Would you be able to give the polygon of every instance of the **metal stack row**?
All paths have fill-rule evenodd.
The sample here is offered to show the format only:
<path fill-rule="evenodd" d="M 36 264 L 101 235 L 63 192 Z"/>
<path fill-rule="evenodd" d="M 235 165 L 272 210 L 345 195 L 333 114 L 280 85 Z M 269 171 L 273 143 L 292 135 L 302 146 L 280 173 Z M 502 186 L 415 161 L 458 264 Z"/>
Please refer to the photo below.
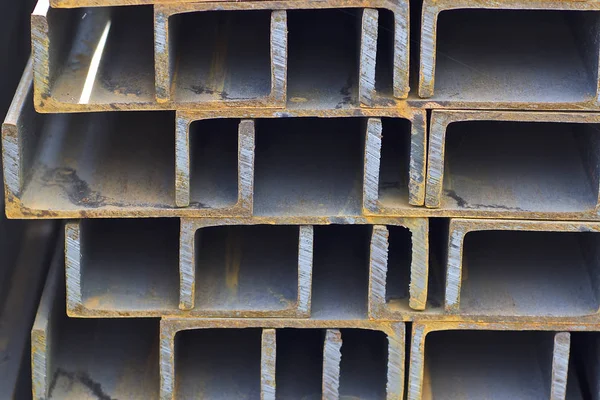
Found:
<path fill-rule="evenodd" d="M 600 3 L 594 0 L 294 0 L 270 1 L 97 0 L 40 0 L 32 16 L 32 56 L 2 130 L 6 216 L 23 219 L 65 219 L 64 250 L 55 254 L 32 333 L 32 378 L 34 399 L 394 399 L 600 399 Z"/>

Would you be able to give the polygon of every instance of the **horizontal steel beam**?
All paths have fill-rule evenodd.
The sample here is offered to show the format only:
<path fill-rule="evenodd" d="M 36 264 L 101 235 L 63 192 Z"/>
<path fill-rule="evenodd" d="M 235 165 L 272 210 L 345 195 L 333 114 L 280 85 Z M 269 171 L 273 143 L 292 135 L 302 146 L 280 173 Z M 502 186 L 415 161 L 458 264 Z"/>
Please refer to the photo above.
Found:
<path fill-rule="evenodd" d="M 298 224 L 290 220 L 281 222 L 276 226 L 257 223 L 254 219 L 201 219 L 178 219 L 84 220 L 66 223 L 65 244 L 67 288 L 67 312 L 74 317 L 145 317 L 168 316 L 205 317 L 279 317 L 337 319 L 379 317 L 373 313 L 381 313 L 386 317 L 386 300 L 392 299 L 415 309 L 422 309 L 427 295 L 427 219 L 377 219 L 378 225 L 372 226 L 360 221 L 339 219 L 333 226 L 319 221 L 311 225 Z M 388 268 L 385 259 L 388 255 L 386 244 L 378 240 L 389 228 L 391 232 L 389 258 L 396 264 Z M 362 249 L 351 258 L 349 251 L 354 248 Z"/>
<path fill-rule="evenodd" d="M 583 113 L 516 112 L 506 111 L 440 111 L 432 112 L 429 140 L 426 206 L 476 217 L 567 219 L 578 220 L 597 219 L 599 210 L 600 174 L 598 167 L 600 135 L 597 128 L 600 118 L 597 114 Z"/>
<path fill-rule="evenodd" d="M 32 18 L 35 79 L 35 107 L 40 112 L 67 112 L 151 109 L 213 109 L 253 107 L 284 108 L 289 103 L 301 108 L 324 108 L 391 107 L 408 95 L 408 55 L 409 51 L 408 2 L 404 0 L 391 0 L 282 1 L 157 4 L 153 11 L 152 6 L 51 9 L 47 0 L 40 0 Z M 306 47 L 305 40 L 317 41 L 318 46 Z M 307 23 L 307 17 L 323 21 L 316 24 Z M 136 30 L 128 29 L 134 23 Z"/>
<path fill-rule="evenodd" d="M 445 230 L 443 221 L 432 221 L 422 218 L 371 218 L 367 220 L 344 218 L 329 221 L 315 220 L 307 225 L 294 219 L 264 220 L 253 218 L 202 218 L 194 219 L 135 219 L 83 220 L 66 224 L 67 311 L 71 317 L 128 317 L 261 318 L 360 319 L 418 321 L 524 321 L 597 324 L 600 319 L 593 255 L 597 222 L 566 222 L 453 219 Z"/>
<path fill-rule="evenodd" d="M 571 333 L 560 331 L 565 327 L 557 326 L 520 326 L 514 327 L 503 325 L 488 326 L 479 324 L 418 324 L 413 325 L 410 355 L 410 369 L 408 379 L 408 400 L 430 399 L 481 398 L 491 397 L 504 398 L 526 398 L 533 394 L 537 398 L 546 398 L 552 400 L 564 400 L 566 396 L 569 373 L 569 360 L 571 341 Z M 569 387 L 573 384 L 578 382 L 569 382 Z"/>
<path fill-rule="evenodd" d="M 32 344 L 31 355 L 33 394 L 33 399 L 78 399 L 93 400 L 101 398 L 158 399 L 160 374 L 159 367 L 159 320 L 143 319 L 121 319 L 91 320 L 67 318 L 65 314 L 65 294 L 63 268 L 64 256 L 60 256 L 51 267 L 31 333 Z"/>
<path fill-rule="evenodd" d="M 161 374 L 161 399 L 184 398 L 201 393 L 208 397 L 217 394 L 230 398 L 241 392 L 268 400 L 287 395 L 320 397 L 328 399 L 351 397 L 362 398 L 372 396 L 389 399 L 399 400 L 403 398 L 404 387 L 405 328 L 403 323 L 377 323 L 365 322 L 317 321 L 306 323 L 296 320 L 232 320 L 221 323 L 216 321 L 172 320 L 161 320 L 161 350 L 160 354 Z M 197 376 L 206 376 L 205 381 Z"/>
<path fill-rule="evenodd" d="M 7 215 L 12 218 L 77 218 L 177 216 L 181 217 L 318 216 L 346 215 L 359 216 L 364 212 L 384 215 L 417 214 L 422 210 L 409 206 L 423 204 L 426 136 L 425 112 L 415 110 L 363 111 L 360 118 L 349 110 L 340 109 L 328 115 L 336 118 L 285 118 L 292 115 L 300 117 L 320 117 L 327 114 L 321 110 L 306 110 L 293 114 L 267 110 L 231 110 L 218 118 L 211 112 L 133 112 L 44 115 L 35 113 L 31 101 L 31 68 L 27 68 L 2 130 L 3 135 Z M 286 140 L 281 140 L 281 130 L 288 132 Z M 383 145 L 375 143 L 384 135 Z M 385 199 L 380 199 L 379 192 L 385 193 Z"/>
<path fill-rule="evenodd" d="M 592 222 L 566 222 L 454 219 L 450 221 L 447 249 L 444 308 L 446 313 L 474 318 L 482 316 L 505 320 L 526 321 L 536 317 L 541 319 L 564 318 L 584 322 L 598 319 L 600 306 L 597 299 L 600 283 L 597 278 L 599 267 L 597 259 L 600 224 Z"/>
<path fill-rule="evenodd" d="M 34 41 L 41 43 L 39 53 L 55 54 L 54 50 L 44 50 L 44 40 L 49 32 L 46 18 L 56 13 L 98 12 L 95 6 L 150 4 L 156 4 L 158 28 L 157 43 L 157 85 L 154 91 L 150 77 L 144 85 L 149 91 L 133 90 L 150 97 L 135 101 L 133 96 L 118 98 L 112 102 L 105 97 L 97 96 L 98 101 L 83 105 L 60 99 L 47 87 L 45 102 L 36 101 L 38 109 L 43 112 L 111 109 L 108 107 L 144 109 L 171 109 L 181 104 L 187 107 L 227 107 L 236 104 L 228 91 L 220 90 L 220 85 L 193 85 L 197 92 L 177 89 L 179 82 L 186 88 L 186 73 L 181 76 L 173 69 L 185 69 L 185 65 L 172 66 L 167 55 L 177 40 L 166 29 L 170 15 L 220 9 L 230 11 L 255 9 L 275 10 L 273 15 L 291 14 L 300 9 L 315 9 L 331 7 L 362 9 L 356 16 L 356 25 L 362 27 L 356 50 L 359 67 L 352 70 L 355 80 L 349 91 L 345 84 L 338 84 L 341 69 L 333 63 L 331 68 L 318 65 L 342 47 L 333 44 L 329 50 L 317 55 L 314 48 L 298 60 L 314 58 L 314 70 L 303 70 L 294 58 L 294 36 L 318 35 L 321 42 L 332 39 L 335 35 L 315 32 L 332 28 L 334 21 L 307 28 L 310 24 L 294 24 L 292 17 L 289 21 L 288 68 L 287 102 L 278 97 L 260 97 L 245 96 L 243 100 L 257 106 L 331 108 L 338 106 L 353 108 L 357 105 L 383 107 L 450 108 L 557 110 L 598 110 L 598 60 L 600 51 L 597 40 L 600 24 L 596 13 L 600 8 L 596 1 L 513 0 L 498 2 L 487 0 L 425 0 L 422 9 L 422 20 L 409 21 L 408 2 L 373 2 L 358 0 L 350 4 L 342 0 L 334 4 L 315 1 L 289 2 L 182 2 L 176 5 L 160 1 L 128 0 L 57 0 L 53 5 L 61 7 L 93 7 L 70 10 L 54 9 L 47 15 L 47 0 L 34 18 Z M 421 44 L 419 89 L 409 93 L 409 23 L 420 29 Z M 312 98 L 297 94 L 295 88 L 305 88 L 311 84 L 316 87 Z M 223 101 L 210 103 L 210 99 L 218 98 L 223 92 L 227 93 Z M 272 44 L 284 35 L 271 36 Z M 384 14 L 394 13 L 394 23 Z M 47 56 L 42 56 L 39 64 L 46 64 Z M 346 34 L 342 42 L 353 43 Z M 265 76 L 269 75 L 268 66 L 262 69 Z M 355 31 L 339 27 L 335 31 Z M 346 69 L 352 62 L 340 64 Z M 191 102 L 179 102 L 182 96 Z M 271 50 L 285 47 L 274 45 Z M 434 96 L 434 81 L 438 83 Z M 438 29 L 441 33 L 438 45 Z M 138 77 L 133 82 L 142 82 Z"/>
<path fill-rule="evenodd" d="M 437 103 L 452 103 L 458 108 L 473 108 L 484 102 L 497 109 L 526 107 L 534 105 L 540 109 L 560 109 L 567 104 L 582 108 L 596 108 L 598 104 L 598 77 L 600 49 L 597 44 L 600 33 L 599 5 L 596 1 L 512 0 L 505 1 L 481 0 L 424 0 L 422 10 L 419 95 Z"/>

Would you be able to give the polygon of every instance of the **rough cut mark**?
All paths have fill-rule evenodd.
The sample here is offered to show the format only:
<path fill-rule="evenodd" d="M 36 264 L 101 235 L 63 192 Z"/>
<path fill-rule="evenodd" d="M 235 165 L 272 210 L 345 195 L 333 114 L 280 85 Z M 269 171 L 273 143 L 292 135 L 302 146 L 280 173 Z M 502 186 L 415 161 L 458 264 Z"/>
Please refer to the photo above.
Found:
<path fill-rule="evenodd" d="M 379 195 L 379 177 L 381 157 L 382 135 L 382 126 L 381 119 L 377 118 L 369 118 L 367 125 L 367 133 L 364 157 L 364 168 L 363 201 L 364 207 L 371 212 L 376 212 Z"/>
<path fill-rule="evenodd" d="M 370 283 L 369 293 L 371 306 L 380 307 L 386 304 L 386 286 L 388 266 L 388 248 L 389 232 L 386 226 L 375 225 L 372 232 L 370 254 Z"/>
<path fill-rule="evenodd" d="M 252 213 L 253 205 L 254 177 L 255 138 L 255 125 L 253 120 L 242 120 L 239 125 L 238 134 L 239 139 L 238 150 L 238 174 L 239 178 L 238 189 L 238 203 L 250 213 Z"/>
<path fill-rule="evenodd" d="M 340 370 L 341 356 L 342 339 L 340 331 L 336 329 L 328 329 L 326 332 L 323 356 L 323 380 L 322 384 L 323 400 L 335 400 L 339 399 Z"/>
<path fill-rule="evenodd" d="M 272 76 L 271 89 L 271 95 L 276 101 L 285 102 L 287 89 L 287 54 L 288 42 L 287 19 L 287 12 L 282 10 L 272 11 L 271 20 L 271 72 Z"/>
<path fill-rule="evenodd" d="M 261 400 L 275 400 L 276 396 L 276 377 L 275 373 L 276 361 L 276 333 L 275 329 L 264 329 L 262 333 L 262 343 L 261 366 Z"/>
<path fill-rule="evenodd" d="M 180 260 L 180 303 L 179 308 L 182 310 L 189 310 L 194 308 L 195 282 L 195 261 L 194 250 L 195 246 L 196 232 L 190 224 L 184 223 L 182 222 L 180 234 L 180 252 L 179 256 Z"/>
<path fill-rule="evenodd" d="M 313 263 L 313 255 L 314 233 L 313 226 L 300 226 L 299 238 L 298 261 L 299 280 L 298 281 L 298 313 L 309 315 L 311 308 L 312 277 Z"/>
<path fill-rule="evenodd" d="M 396 400 L 404 398 L 404 382 L 405 376 L 404 372 L 405 358 L 405 335 L 404 326 L 401 328 L 396 328 L 394 336 L 388 335 L 388 361 L 387 365 L 388 369 L 387 375 L 386 396 L 386 400 Z"/>
<path fill-rule="evenodd" d="M 375 106 L 375 79 L 378 32 L 378 11 L 375 9 L 363 9 L 360 50 L 359 85 L 359 99 L 360 103 L 366 106 L 371 107 Z"/>
<path fill-rule="evenodd" d="M 550 400 L 563 400 L 566 398 L 567 388 L 567 379 L 569 366 L 570 348 L 570 333 L 566 332 L 560 332 L 555 335 L 554 339 L 554 343 L 552 367 L 552 379 Z"/>

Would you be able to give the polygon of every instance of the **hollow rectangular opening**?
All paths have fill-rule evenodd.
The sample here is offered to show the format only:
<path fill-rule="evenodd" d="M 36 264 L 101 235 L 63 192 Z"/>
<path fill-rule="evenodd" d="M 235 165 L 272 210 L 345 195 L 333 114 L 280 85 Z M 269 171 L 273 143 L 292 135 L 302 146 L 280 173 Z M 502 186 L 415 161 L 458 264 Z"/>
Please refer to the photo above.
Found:
<path fill-rule="evenodd" d="M 595 98 L 598 76 L 598 47 L 595 43 L 598 32 L 598 19 L 600 14 L 596 12 L 540 10 L 492 10 L 471 9 L 444 11 L 439 16 L 437 34 L 437 58 L 435 76 L 435 97 L 448 98 L 455 101 L 491 101 L 553 103 L 581 102 Z"/>
<path fill-rule="evenodd" d="M 408 192 L 411 149 L 411 123 L 409 120 L 400 118 L 382 118 L 382 136 L 378 194 L 380 203 L 386 207 L 409 207 L 409 196 Z"/>
<path fill-rule="evenodd" d="M 261 373 L 261 329 L 198 329 L 178 332 L 175 337 L 175 399 L 205 398 L 210 399 L 260 399 Z"/>
<path fill-rule="evenodd" d="M 389 98 L 393 97 L 394 57 L 394 52 L 396 44 L 395 37 L 395 14 L 390 10 L 382 9 L 378 9 L 378 34 L 375 77 L 375 89 L 378 94 Z"/>
<path fill-rule="evenodd" d="M 196 309 L 233 311 L 271 311 L 291 309 L 297 306 L 298 286 L 298 260 L 299 226 L 239 225 L 202 228 L 197 231 L 195 239 L 196 263 L 196 293 L 195 305 Z"/>
<path fill-rule="evenodd" d="M 331 108 L 344 108 L 357 105 L 360 49 L 361 19 L 361 9 L 318 9 L 314 10 L 288 10 L 288 102 L 303 107 L 313 108 L 317 106 Z"/>
<path fill-rule="evenodd" d="M 423 400 L 437 399 L 446 400 L 461 398 L 498 400 L 503 399 L 537 399 L 550 397 L 551 375 L 554 332 L 469 331 L 441 331 L 429 333 L 426 338 L 424 380 L 429 385 L 424 385 Z"/>
<path fill-rule="evenodd" d="M 314 226 L 313 288 L 312 301 L 312 318 L 327 319 L 339 319 L 366 318 L 367 313 L 370 243 L 372 227 L 365 225 L 331 225 L 327 226 Z"/>
<path fill-rule="evenodd" d="M 172 64 L 171 69 L 173 98 L 178 102 L 201 102 L 239 100 L 249 100 L 268 96 L 270 92 L 271 78 L 270 26 L 271 10 L 245 10 L 243 11 L 209 11 L 178 14 L 169 18 L 169 29 L 172 39 L 170 48 Z"/>
<path fill-rule="evenodd" d="M 366 120 L 357 118 L 277 118 L 256 120 L 256 139 L 254 215 L 293 215 L 310 216 L 361 215 L 364 138 L 366 130 Z"/>
<path fill-rule="evenodd" d="M 483 313 L 489 315 L 548 316 L 577 316 L 597 313 L 599 308 L 598 295 L 598 280 L 600 269 L 597 258 L 600 238 L 599 233 L 581 232 L 535 232 L 513 231 L 474 231 L 465 235 L 462 261 L 463 273 L 460 306 L 460 313 Z"/>
<path fill-rule="evenodd" d="M 567 384 L 567 399 L 571 399 L 578 400 L 583 399 L 600 400 L 600 335 L 595 332 L 573 332 L 571 335 L 571 348 L 569 360 L 569 370 Z"/>
<path fill-rule="evenodd" d="M 372 400 L 385 400 L 387 392 L 387 376 L 388 340 L 385 333 L 378 331 L 358 329 L 341 329 L 342 340 L 340 374 L 340 385 L 339 390 L 340 398 Z"/>
<path fill-rule="evenodd" d="M 118 209 L 161 208 L 175 207 L 175 139 L 173 129 L 175 123 L 174 112 L 107 112 L 99 113 L 48 115 L 33 139 L 25 142 L 25 146 L 20 155 L 25 182 L 21 198 L 23 205 L 32 209 L 70 211 L 85 209 L 96 210 L 106 208 Z"/>
<path fill-rule="evenodd" d="M 213 119 L 196 121 L 191 124 L 189 129 L 190 157 L 190 206 L 202 208 L 224 208 L 234 206 L 238 200 L 238 133 L 239 119 Z"/>
<path fill-rule="evenodd" d="M 393 309 L 401 308 L 405 309 L 408 305 L 410 295 L 409 288 L 411 277 L 412 243 L 412 236 L 410 230 L 404 227 L 398 226 L 388 226 L 389 233 L 388 250 L 388 266 L 386 280 L 386 299 L 387 305 Z"/>
<path fill-rule="evenodd" d="M 177 310 L 179 302 L 179 273 L 178 266 L 179 244 L 179 219 L 89 219 L 81 221 L 81 281 L 82 299 L 85 307 L 93 310 L 122 311 Z"/>
<path fill-rule="evenodd" d="M 320 399 L 322 395 L 323 354 L 325 330 L 315 329 L 277 329 L 276 334 L 276 398 L 281 400 L 292 399 Z"/>
<path fill-rule="evenodd" d="M 50 9 L 48 17 L 49 21 L 51 88 L 51 96 L 60 102 L 78 104 L 116 104 L 154 102 L 155 98 L 154 67 L 154 31 L 152 6 L 125 6 L 119 7 L 80 8 L 74 9 Z"/>
<path fill-rule="evenodd" d="M 63 318 L 61 328 L 54 340 L 52 351 L 52 376 L 49 376 L 49 399 L 59 399 L 63 400 L 132 398 L 139 399 L 159 399 L 159 359 L 157 349 L 159 345 L 159 324 L 157 320 L 143 319 L 77 319 Z"/>
<path fill-rule="evenodd" d="M 427 292 L 427 309 L 442 309 L 444 302 L 446 279 L 446 263 L 448 250 L 449 226 L 450 219 L 440 218 L 429 218 L 429 258 Z"/>
<path fill-rule="evenodd" d="M 599 174 L 597 145 L 600 135 L 596 124 L 541 123 L 494 121 L 455 122 L 448 126 L 445 145 L 445 159 L 442 207 L 482 211 L 577 212 L 593 210 L 598 202 L 598 180 Z"/>

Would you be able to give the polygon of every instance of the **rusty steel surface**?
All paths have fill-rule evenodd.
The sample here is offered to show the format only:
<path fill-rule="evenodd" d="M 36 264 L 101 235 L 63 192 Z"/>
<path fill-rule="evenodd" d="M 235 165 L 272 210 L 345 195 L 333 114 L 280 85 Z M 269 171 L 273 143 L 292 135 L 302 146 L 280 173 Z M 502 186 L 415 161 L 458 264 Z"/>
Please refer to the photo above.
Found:
<path fill-rule="evenodd" d="M 233 107 L 283 108 L 290 107 L 321 109 L 330 108 L 358 109 L 362 105 L 372 107 L 393 107 L 408 95 L 409 46 L 408 5 L 405 0 L 393 1 L 386 0 L 278 1 L 222 3 L 188 3 L 152 6 L 51 9 L 46 0 L 41 0 L 32 17 L 32 34 L 35 77 L 35 105 L 38 112 L 62 112 L 155 109 L 205 109 L 220 110 Z M 346 35 L 356 30 L 356 38 Z M 253 31 L 253 36 L 245 35 L 244 31 Z M 127 29 L 134 23 L 136 30 Z"/>
<path fill-rule="evenodd" d="M 419 87 L 419 95 L 437 104 L 451 103 L 456 108 L 477 108 L 481 102 L 494 104 L 496 109 L 511 108 L 525 109 L 534 104 L 536 109 L 597 109 L 599 92 L 598 87 L 600 21 L 598 12 L 600 4 L 596 1 L 516 0 L 424 0 L 422 12 Z"/>
<path fill-rule="evenodd" d="M 384 323 L 341 321 L 312 321 L 308 323 L 285 319 L 207 320 L 201 321 L 162 319 L 161 324 L 161 384 L 160 399 L 188 398 L 202 394 L 211 398 L 228 399 L 246 395 L 253 398 L 269 399 L 302 396 L 309 398 L 379 398 L 401 400 L 404 394 L 405 328 L 402 322 Z M 197 380 L 198 375 L 205 376 L 207 380 Z"/>
<path fill-rule="evenodd" d="M 537 324 L 493 324 L 428 322 L 413 324 L 411 328 L 410 362 L 407 387 L 408 400 L 415 400 L 471 398 L 515 399 L 519 398 L 576 399 L 586 398 L 584 392 L 594 386 L 597 377 L 593 374 L 598 361 L 581 353 L 580 345 L 588 343 L 593 344 L 586 348 L 593 354 L 598 350 L 593 338 L 584 338 L 585 334 L 597 336 L 597 333 L 579 332 L 596 330 L 595 326 L 583 325 Z M 591 387 L 584 389 L 585 381 L 579 379 L 583 376 L 592 377 Z"/>
<path fill-rule="evenodd" d="M 182 3 L 212 2 L 219 1 L 226 2 L 232 0 L 50 0 L 50 6 L 54 8 L 69 8 L 92 7 L 126 6 L 143 5 L 150 5 L 154 4 L 159 5 L 174 5 Z M 239 1 L 241 0 L 234 0 Z"/>
<path fill-rule="evenodd" d="M 479 1 L 424 0 L 421 21 L 418 17 L 419 4 L 411 15 L 407 1 L 375 0 L 216 2 L 185 2 L 156 4 L 153 17 L 152 6 L 98 7 L 63 9 L 49 7 L 47 0 L 41 0 L 31 22 L 36 74 L 36 109 L 41 112 L 105 111 L 143 109 L 210 109 L 218 111 L 232 107 L 255 107 L 331 109 L 335 106 L 354 110 L 369 107 L 392 109 L 410 107 L 427 109 L 450 108 L 557 110 L 598 110 L 599 3 L 592 0 Z M 420 65 L 413 64 L 413 91 L 409 85 L 410 25 L 420 32 Z M 245 40 L 244 28 L 256 33 L 253 41 Z M 127 31 L 123 24 L 135 23 L 138 29 Z M 209 40 L 194 41 L 198 33 Z M 436 76 L 438 89 L 434 94 Z"/>
<path fill-rule="evenodd" d="M 213 111 L 88 113 L 59 115 L 37 115 L 31 106 L 30 68 L 25 75 L 3 127 L 7 215 L 11 218 L 75 218 L 171 216 L 184 217 L 324 217 L 335 216 L 466 217 L 574 220 L 598 220 L 598 175 L 595 149 L 598 113 L 436 110 L 432 112 L 428 155 L 425 111 L 409 108 L 401 110 L 361 109 L 359 113 L 347 110 L 291 110 L 232 109 L 221 111 L 217 120 Z M 504 159 L 500 148 L 512 167 L 499 169 Z M 290 134 L 285 141 L 277 140 L 282 129 Z M 510 149 L 516 139 L 522 143 L 519 151 Z M 487 134 L 495 138 L 490 146 Z M 429 177 L 425 186 L 425 166 Z M 346 136 L 337 137 L 341 129 Z"/>
<path fill-rule="evenodd" d="M 597 271 L 597 233 L 600 225 L 593 222 L 493 220 L 475 219 L 450 219 L 448 233 L 442 237 L 442 246 L 445 250 L 440 267 L 444 284 L 444 314 L 466 318 L 522 322 L 533 321 L 536 317 L 548 321 L 565 319 L 572 323 L 597 322 L 599 313 Z"/>
<path fill-rule="evenodd" d="M 67 318 L 65 314 L 64 257 L 62 252 L 58 252 L 51 266 L 31 334 L 32 347 L 31 352 L 33 399 L 60 399 L 95 400 L 111 398 L 136 399 L 158 399 L 159 381 L 158 348 L 159 344 L 159 320 L 141 319 L 119 320 L 104 320 Z"/>
<path fill-rule="evenodd" d="M 498 399 L 600 400 L 600 2 L 593 0 L 280 0 L 242 1 L 160 0 L 40 0 L 31 20 L 33 54 L 2 129 L 6 217 L 13 219 L 67 219 L 59 250 L 54 255 L 31 335 L 31 373 L 34 400 L 191 399 L 358 399 L 415 400 Z M 23 271 L 5 304 L 29 301 L 14 295 L 27 282 Z M 41 254 L 33 252 L 26 258 L 38 267 Z M 17 315 L 0 308 L 0 315 L 17 322 Z M 41 286 L 43 274 L 27 284 Z M 5 329 L 0 323 L 0 356 Z"/>
<path fill-rule="evenodd" d="M 427 220 L 420 218 L 376 218 L 369 220 L 342 218 L 327 222 L 316 220 L 307 225 L 299 224 L 293 220 L 261 221 L 253 218 L 203 219 L 87 220 L 67 223 L 65 233 L 67 312 L 71 317 L 143 317 L 176 316 L 189 318 L 208 317 L 276 317 L 345 320 L 366 318 L 385 303 L 388 251 L 387 236 L 390 231 L 389 252 L 390 265 L 388 296 L 393 296 L 408 309 L 403 319 L 410 319 L 410 309 L 423 309 L 427 294 L 428 228 Z"/>
<path fill-rule="evenodd" d="M 429 220 L 425 218 L 380 218 L 365 219 L 343 218 L 327 221 L 316 219 L 307 224 L 290 219 L 264 220 L 254 218 L 140 219 L 85 220 L 67 223 L 65 247 L 68 315 L 72 317 L 98 318 L 117 317 L 242 318 L 296 318 L 300 320 L 340 320 L 481 322 L 591 324 L 600 324 L 600 304 L 597 300 L 597 263 L 594 252 L 599 226 L 598 222 L 536 221 L 476 219 Z"/>
<path fill-rule="evenodd" d="M 494 215 L 505 218 L 511 217 L 582 220 L 598 218 L 600 192 L 598 162 L 598 139 L 598 115 L 591 113 L 566 113 L 499 111 L 455 111 L 437 110 L 432 112 L 429 140 L 426 206 L 452 212 Z"/>
<path fill-rule="evenodd" d="M 236 398 L 235 394 L 273 399 L 276 393 L 298 393 L 317 394 L 323 392 L 337 391 L 340 396 L 373 396 L 401 400 L 404 392 L 405 328 L 402 322 L 277 319 L 164 319 L 160 322 L 156 319 L 79 319 L 64 317 L 65 295 L 61 263 L 54 260 L 32 332 L 33 395 L 35 399 L 100 399 L 107 398 L 156 399 L 189 398 L 203 392 L 211 398 Z M 294 383 L 306 373 L 306 386 Z"/>
<path fill-rule="evenodd" d="M 373 213 L 413 216 L 432 212 L 411 206 L 424 203 L 426 142 L 425 112 L 408 108 L 401 110 L 305 110 L 289 111 L 234 109 L 221 112 L 217 120 L 211 111 L 190 111 L 142 113 L 134 112 L 43 115 L 35 113 L 31 105 L 31 68 L 25 74 L 3 127 L 7 215 L 12 218 L 69 218 L 174 216 L 190 217 L 219 216 L 303 217 L 361 216 L 364 201 Z M 288 140 L 278 140 L 281 129 L 289 132 Z M 385 207 L 380 206 L 380 191 L 387 200 Z M 289 175 L 297 176 L 286 185 L 281 185 Z M 323 169 L 334 166 L 334 170 L 323 176 Z M 393 158 L 401 156 L 406 159 L 401 164 Z M 381 142 L 381 135 L 386 135 L 382 149 Z"/>

